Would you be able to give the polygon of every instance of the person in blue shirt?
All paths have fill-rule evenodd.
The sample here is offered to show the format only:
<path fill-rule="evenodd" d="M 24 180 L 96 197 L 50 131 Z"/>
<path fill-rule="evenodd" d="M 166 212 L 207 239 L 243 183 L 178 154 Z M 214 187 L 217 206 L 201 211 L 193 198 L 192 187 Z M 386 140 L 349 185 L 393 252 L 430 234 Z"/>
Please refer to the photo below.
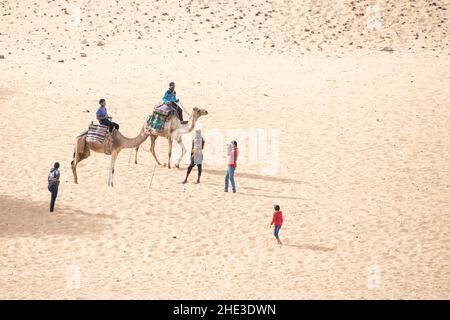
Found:
<path fill-rule="evenodd" d="M 112 132 L 113 128 L 114 128 L 119 131 L 119 125 L 116 123 L 111 121 L 112 117 L 109 117 L 107 112 L 105 99 L 100 99 L 99 101 L 100 107 L 97 109 L 96 114 L 97 119 L 101 125 L 104 125 L 109 127 L 109 132 Z"/>
<path fill-rule="evenodd" d="M 176 96 L 175 86 L 175 82 L 170 82 L 169 87 L 169 89 L 165 92 L 163 97 L 162 99 L 164 104 L 166 104 L 174 108 L 182 124 L 186 124 L 187 122 L 188 121 L 183 121 L 183 111 L 181 107 L 177 104 L 179 101 Z"/>

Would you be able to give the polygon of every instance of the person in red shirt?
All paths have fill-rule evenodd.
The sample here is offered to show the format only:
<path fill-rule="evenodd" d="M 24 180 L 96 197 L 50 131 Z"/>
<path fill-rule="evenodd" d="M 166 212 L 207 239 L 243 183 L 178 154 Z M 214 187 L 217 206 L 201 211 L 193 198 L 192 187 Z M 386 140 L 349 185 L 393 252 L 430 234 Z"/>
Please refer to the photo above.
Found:
<path fill-rule="evenodd" d="M 238 146 L 237 148 L 237 143 L 234 139 L 228 146 L 227 144 L 227 169 L 225 177 L 225 184 L 224 191 L 228 193 L 228 189 L 229 181 L 231 182 L 232 192 L 236 194 L 236 187 L 234 177 L 235 170 L 237 165 L 237 160 L 239 153 Z"/>
<path fill-rule="evenodd" d="M 270 226 L 271 228 L 273 224 L 274 226 L 274 235 L 277 240 L 278 244 L 282 245 L 282 243 L 279 238 L 279 232 L 283 222 L 283 218 L 282 213 L 280 210 L 280 206 L 279 205 L 275 205 L 274 207 L 275 211 L 273 214 L 273 218 L 271 223 Z"/>

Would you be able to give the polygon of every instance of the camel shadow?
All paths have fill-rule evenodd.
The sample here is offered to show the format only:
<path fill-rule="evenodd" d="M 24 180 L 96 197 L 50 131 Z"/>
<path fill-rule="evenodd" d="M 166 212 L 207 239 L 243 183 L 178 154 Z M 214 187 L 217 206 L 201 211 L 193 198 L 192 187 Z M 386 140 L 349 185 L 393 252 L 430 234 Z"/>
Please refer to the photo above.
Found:
<path fill-rule="evenodd" d="M 325 252 L 334 251 L 337 249 L 333 248 L 326 247 L 315 245 L 304 245 L 286 244 L 282 245 L 284 246 L 293 247 L 295 248 L 307 250 L 320 251 Z"/>
<path fill-rule="evenodd" d="M 0 238 L 33 237 L 40 237 L 48 235 L 73 236 L 90 236 L 99 234 L 108 228 L 109 224 L 105 222 L 106 217 L 110 219 L 115 219 L 106 215 L 99 215 L 91 214 L 78 210 L 67 208 L 56 207 L 54 213 L 49 213 L 49 203 L 45 202 L 39 202 L 7 196 L 0 195 L 0 210 L 1 214 L 0 225 Z"/>
<path fill-rule="evenodd" d="M 239 177 L 260 180 L 274 182 L 280 182 L 288 184 L 305 184 L 313 186 L 315 186 L 309 182 L 285 178 L 271 176 L 261 175 L 249 173 L 238 172 L 235 177 Z M 215 175 L 225 176 L 225 170 L 203 169 L 203 173 L 204 172 Z"/>

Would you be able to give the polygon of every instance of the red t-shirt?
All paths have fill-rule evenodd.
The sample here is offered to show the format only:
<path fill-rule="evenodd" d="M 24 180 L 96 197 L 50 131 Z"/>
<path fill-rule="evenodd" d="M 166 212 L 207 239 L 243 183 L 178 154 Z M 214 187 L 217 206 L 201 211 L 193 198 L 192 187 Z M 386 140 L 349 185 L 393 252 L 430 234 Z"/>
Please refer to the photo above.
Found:
<path fill-rule="evenodd" d="M 275 211 L 273 215 L 272 225 L 273 223 L 276 226 L 281 226 L 283 222 L 283 218 L 282 213 L 281 211 Z"/>

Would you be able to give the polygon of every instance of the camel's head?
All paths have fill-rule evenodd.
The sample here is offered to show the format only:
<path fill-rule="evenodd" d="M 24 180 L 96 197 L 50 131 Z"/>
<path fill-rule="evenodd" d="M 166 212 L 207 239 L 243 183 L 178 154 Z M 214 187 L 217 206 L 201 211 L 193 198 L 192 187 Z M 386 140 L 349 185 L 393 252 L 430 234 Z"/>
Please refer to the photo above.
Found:
<path fill-rule="evenodd" d="M 198 117 L 203 116 L 208 115 L 208 111 L 206 110 L 195 107 L 194 109 L 193 107 L 193 114 L 196 118 L 200 118 Z"/>

